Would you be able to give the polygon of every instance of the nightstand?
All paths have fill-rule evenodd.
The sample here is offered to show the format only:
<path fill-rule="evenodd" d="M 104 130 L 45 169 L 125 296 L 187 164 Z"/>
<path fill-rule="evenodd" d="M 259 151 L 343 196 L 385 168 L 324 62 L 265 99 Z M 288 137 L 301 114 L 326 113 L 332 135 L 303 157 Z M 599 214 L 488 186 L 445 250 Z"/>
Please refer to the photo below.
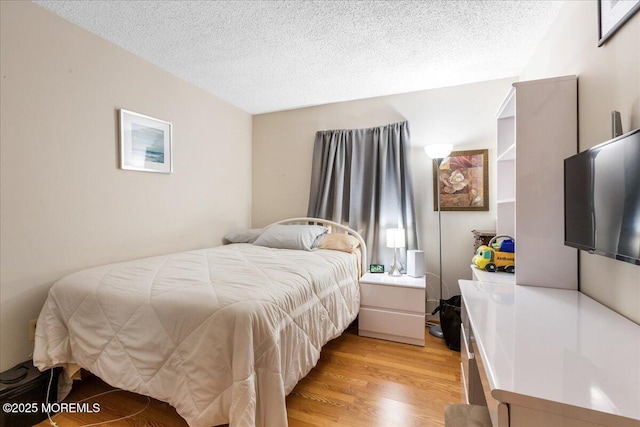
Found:
<path fill-rule="evenodd" d="M 425 277 L 416 278 L 405 275 L 398 277 L 392 277 L 385 273 L 367 273 L 360 278 L 361 305 L 358 324 L 359 335 L 369 337 L 382 339 L 423 346 L 425 342 L 425 318 L 426 286 Z"/>

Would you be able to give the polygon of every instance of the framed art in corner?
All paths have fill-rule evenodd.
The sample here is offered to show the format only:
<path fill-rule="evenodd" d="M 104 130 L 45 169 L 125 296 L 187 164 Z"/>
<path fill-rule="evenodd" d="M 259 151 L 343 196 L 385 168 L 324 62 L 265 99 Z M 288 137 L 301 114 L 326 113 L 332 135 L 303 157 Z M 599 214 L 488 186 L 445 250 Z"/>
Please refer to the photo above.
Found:
<path fill-rule="evenodd" d="M 458 151 L 452 152 L 449 157 L 443 160 L 440 166 L 440 182 L 437 178 L 437 162 L 433 161 L 434 196 L 439 191 L 440 195 L 440 202 L 442 211 L 489 211 L 488 164 L 488 149 L 480 150 Z M 438 211 L 437 197 L 434 197 L 434 211 Z"/>
<path fill-rule="evenodd" d="M 121 169 L 163 173 L 172 173 L 172 124 L 162 120 L 126 110 L 120 108 L 120 163 Z"/>
<path fill-rule="evenodd" d="M 640 0 L 597 0 L 598 12 L 599 38 L 598 46 L 600 47 L 620 29 L 640 8 Z"/>

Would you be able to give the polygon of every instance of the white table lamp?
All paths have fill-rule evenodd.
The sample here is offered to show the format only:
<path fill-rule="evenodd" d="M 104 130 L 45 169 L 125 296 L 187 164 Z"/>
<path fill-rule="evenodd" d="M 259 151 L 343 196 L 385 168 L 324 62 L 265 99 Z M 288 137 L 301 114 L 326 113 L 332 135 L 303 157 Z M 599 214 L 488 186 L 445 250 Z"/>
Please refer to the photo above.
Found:
<path fill-rule="evenodd" d="M 390 276 L 397 277 L 401 276 L 401 267 L 397 257 L 398 248 L 402 248 L 405 247 L 405 230 L 401 228 L 397 228 L 395 229 L 387 229 L 387 248 L 394 248 L 394 259 L 392 267 L 388 274 Z"/>

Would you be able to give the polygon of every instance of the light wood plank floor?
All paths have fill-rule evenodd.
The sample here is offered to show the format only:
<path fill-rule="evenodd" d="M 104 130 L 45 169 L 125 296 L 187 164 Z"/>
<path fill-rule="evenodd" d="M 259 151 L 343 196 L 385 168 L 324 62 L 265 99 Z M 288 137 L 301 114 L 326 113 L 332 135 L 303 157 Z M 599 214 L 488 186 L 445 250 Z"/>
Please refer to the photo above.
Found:
<path fill-rule="evenodd" d="M 449 350 L 442 339 L 434 338 L 426 332 L 426 346 L 421 347 L 368 338 L 358 337 L 356 328 L 350 328 L 340 337 L 330 342 L 323 348 L 321 358 L 317 365 L 296 387 L 287 398 L 288 418 L 290 427 L 326 426 L 444 426 L 443 416 L 444 406 L 450 403 L 461 403 L 460 354 Z M 59 427 L 75 427 L 116 419 L 136 412 L 147 406 L 147 398 L 133 393 L 119 391 L 95 398 L 89 402 L 99 402 L 102 410 L 95 414 L 80 414 L 62 413 L 53 417 Z M 169 404 L 152 399 L 148 407 L 136 417 L 108 425 L 170 427 L 187 425 Z M 67 402 L 77 402 L 92 395 L 113 389 L 95 376 L 75 384 Z M 49 426 L 48 420 L 37 427 Z"/>

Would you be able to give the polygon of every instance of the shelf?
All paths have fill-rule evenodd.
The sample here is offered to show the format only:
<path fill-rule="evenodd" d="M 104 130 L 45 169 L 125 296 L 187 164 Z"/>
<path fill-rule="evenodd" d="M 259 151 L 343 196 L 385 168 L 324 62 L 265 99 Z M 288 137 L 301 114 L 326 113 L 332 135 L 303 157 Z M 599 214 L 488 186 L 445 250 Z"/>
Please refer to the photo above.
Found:
<path fill-rule="evenodd" d="M 514 148 L 516 143 L 515 132 L 515 117 L 506 117 L 498 119 L 497 124 L 497 157 L 500 158 L 504 156 L 507 152 L 511 151 L 513 152 L 512 156 L 515 156 L 515 150 Z"/>
<path fill-rule="evenodd" d="M 503 102 L 500 106 L 496 114 L 496 119 L 501 119 L 515 116 L 515 89 L 513 86 L 509 91 Z"/>
<path fill-rule="evenodd" d="M 516 205 L 515 198 L 512 202 L 498 203 L 496 211 L 497 212 L 496 223 L 496 233 L 500 235 L 508 235 L 516 238 L 515 221 L 515 215 Z"/>
<path fill-rule="evenodd" d="M 514 273 L 508 273 L 500 271 L 492 272 L 488 272 L 475 266 L 476 265 L 471 265 L 472 272 L 477 281 L 484 283 L 497 283 L 511 285 L 515 285 L 515 277 Z"/>
<path fill-rule="evenodd" d="M 516 160 L 515 159 L 497 161 L 497 175 L 498 179 L 497 192 L 497 201 L 504 201 L 515 200 L 515 166 Z M 515 150 L 511 151 L 515 153 Z"/>
<path fill-rule="evenodd" d="M 514 198 L 504 198 L 506 199 L 497 200 L 497 204 L 511 204 L 515 203 L 516 199 Z"/>
<path fill-rule="evenodd" d="M 505 151 L 498 155 L 497 160 L 498 162 L 503 161 L 512 160 L 516 158 L 516 144 L 514 143 L 508 147 Z"/>

